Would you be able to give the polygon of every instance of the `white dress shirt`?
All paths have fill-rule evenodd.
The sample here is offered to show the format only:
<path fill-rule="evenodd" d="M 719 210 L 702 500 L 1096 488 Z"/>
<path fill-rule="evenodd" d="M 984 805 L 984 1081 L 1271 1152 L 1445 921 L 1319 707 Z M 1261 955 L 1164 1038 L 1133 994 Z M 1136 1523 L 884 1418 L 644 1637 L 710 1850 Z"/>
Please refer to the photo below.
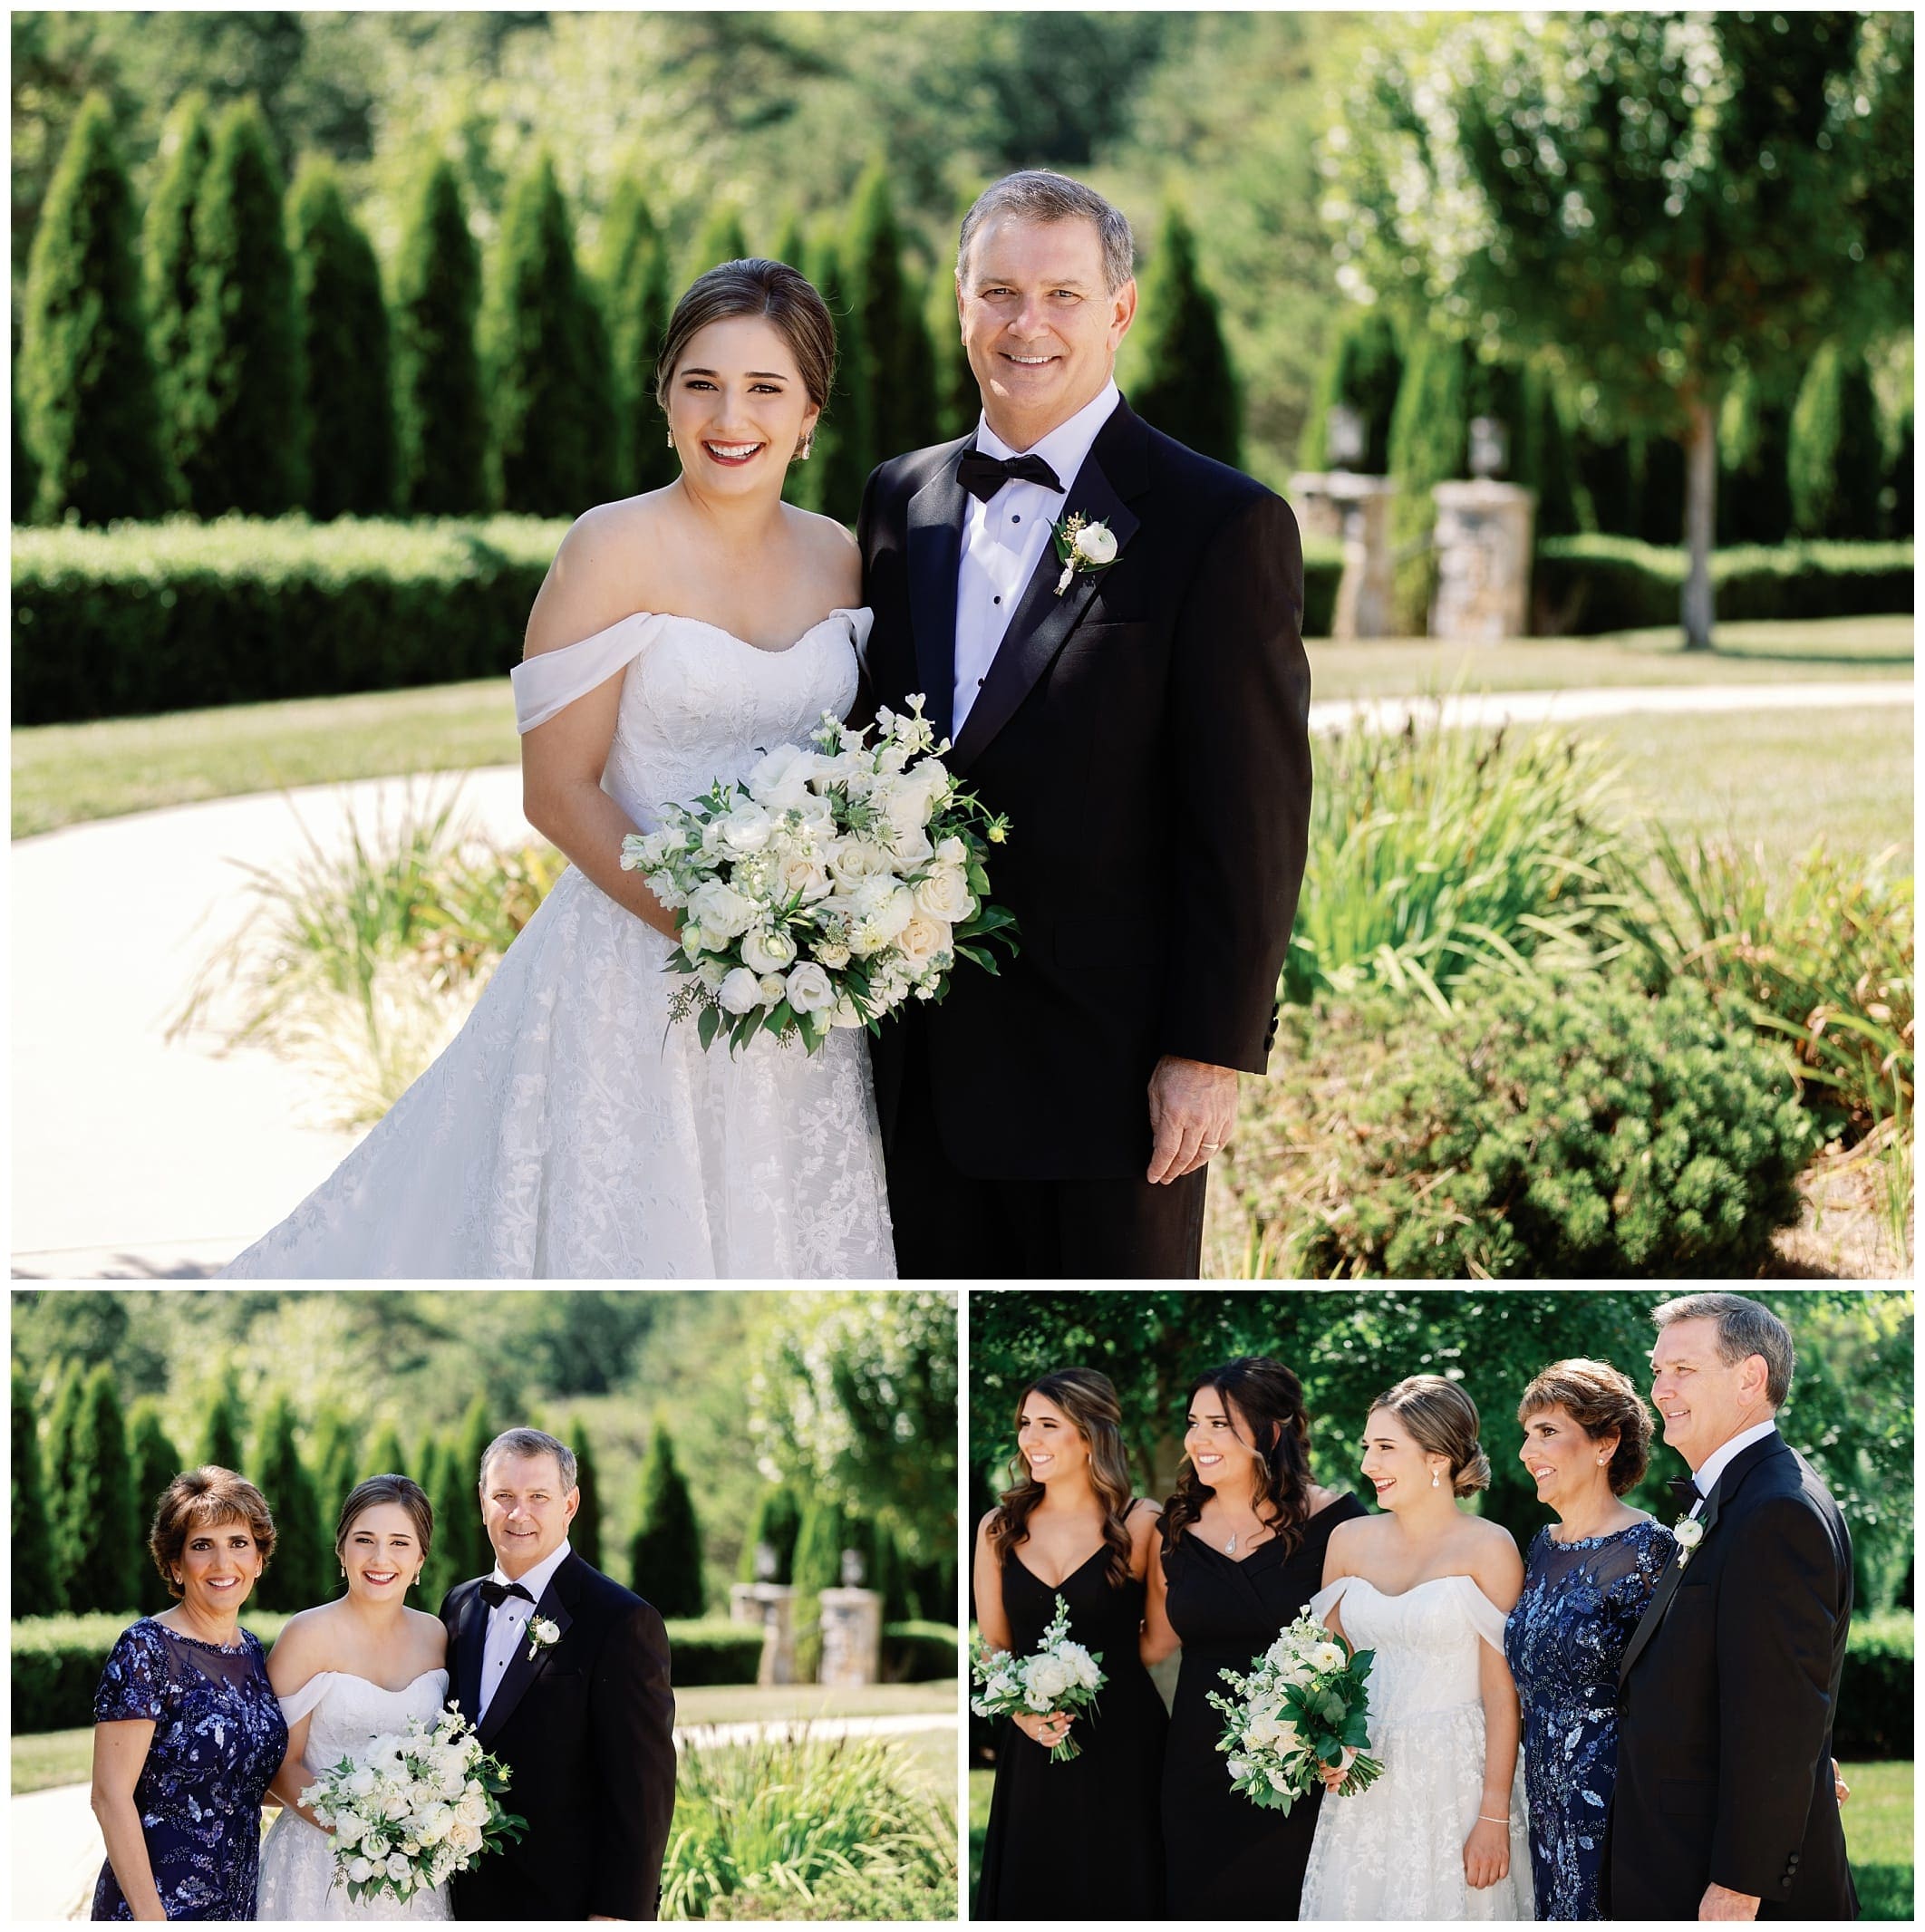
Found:
<path fill-rule="evenodd" d="M 1011 479 L 986 503 L 971 494 L 962 531 L 957 588 L 952 737 L 956 738 L 1000 649 L 1015 608 L 1049 542 L 1050 526 L 1064 514 L 1069 494 L 1098 432 L 1121 399 L 1113 379 L 1091 401 L 1024 452 L 1016 451 L 991 430 L 985 416 L 979 420 L 973 445 L 982 453 L 1005 460 L 1025 452 L 1048 463 L 1064 488 L 1055 492 L 1040 483 Z"/>
<path fill-rule="evenodd" d="M 1775 1417 L 1741 1432 L 1720 1446 L 1691 1474 L 1701 1502 L 1689 1512 L 1696 1517 L 1704 1500 L 1707 1500 L 1719 1476 L 1731 1461 L 1746 1448 L 1763 1439 L 1776 1429 Z"/>
<path fill-rule="evenodd" d="M 481 1709 L 479 1715 L 484 1715 L 519 1646 L 539 1602 L 554 1575 L 571 1551 L 566 1537 L 561 1545 L 519 1579 L 509 1579 L 498 1563 L 492 1573 L 492 1580 L 504 1586 L 516 1582 L 530 1592 L 531 1601 L 509 1595 L 498 1606 L 489 1607 L 479 1694 Z"/>

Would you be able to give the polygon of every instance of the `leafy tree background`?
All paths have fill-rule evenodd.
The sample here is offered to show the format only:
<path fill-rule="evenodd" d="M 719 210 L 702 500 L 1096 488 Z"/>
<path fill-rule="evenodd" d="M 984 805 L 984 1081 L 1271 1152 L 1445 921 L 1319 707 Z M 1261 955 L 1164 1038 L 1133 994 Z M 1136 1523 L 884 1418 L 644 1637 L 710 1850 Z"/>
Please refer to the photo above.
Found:
<path fill-rule="evenodd" d="M 1653 1309 L 1670 1291 L 1330 1290 L 1316 1290 L 1013 1291 L 972 1298 L 970 1426 L 972 1508 L 986 1508 L 1007 1480 L 1015 1406 L 1027 1382 L 1046 1369 L 1077 1363 L 1100 1369 L 1117 1384 L 1139 1491 L 1160 1500 L 1169 1495 L 1181 1456 L 1184 1409 L 1192 1377 L 1240 1354 L 1268 1354 L 1289 1364 L 1303 1380 L 1312 1426 L 1312 1460 L 1320 1479 L 1340 1488 L 1357 1485 L 1355 1444 L 1372 1398 L 1405 1375 L 1428 1371 L 1460 1379 L 1477 1404 L 1495 1479 L 1480 1507 L 1524 1543 L 1547 1519 L 1516 1457 L 1515 1399 L 1533 1375 L 1555 1358 L 1583 1354 L 1612 1362 L 1646 1388 Z M 1791 1326 L 1799 1357 L 1791 1396 L 1779 1419 L 1785 1436 L 1820 1470 L 1845 1513 L 1853 1537 L 1861 1607 L 1868 1612 L 1910 1600 L 1912 1517 L 1912 1298 L 1910 1290 L 1760 1290 L 1756 1296 Z M 1649 1473 L 1630 1501 L 1670 1521 L 1663 1479 L 1684 1469 L 1658 1439 Z"/>

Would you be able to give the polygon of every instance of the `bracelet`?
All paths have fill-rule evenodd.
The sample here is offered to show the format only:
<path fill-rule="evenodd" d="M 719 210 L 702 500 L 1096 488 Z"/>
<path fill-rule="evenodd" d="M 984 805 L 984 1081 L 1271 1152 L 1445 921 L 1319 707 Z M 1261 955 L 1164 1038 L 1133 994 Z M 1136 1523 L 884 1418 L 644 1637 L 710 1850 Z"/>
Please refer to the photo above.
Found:
<path fill-rule="evenodd" d="M 1510 1821 L 1507 1814 L 1502 1817 L 1494 1817 L 1490 1814 L 1480 1814 L 1478 1815 L 1480 1821 L 1491 1821 L 1507 1825 Z"/>

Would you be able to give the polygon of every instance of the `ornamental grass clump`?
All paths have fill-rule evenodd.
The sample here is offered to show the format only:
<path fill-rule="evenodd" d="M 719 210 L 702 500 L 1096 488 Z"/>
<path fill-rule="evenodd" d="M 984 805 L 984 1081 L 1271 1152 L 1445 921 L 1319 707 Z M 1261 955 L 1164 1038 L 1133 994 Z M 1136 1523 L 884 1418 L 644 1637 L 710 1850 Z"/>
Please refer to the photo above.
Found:
<path fill-rule="evenodd" d="M 1797 1172 L 1817 1140 L 1783 1056 L 1717 1013 L 1702 986 L 1682 978 L 1655 999 L 1615 975 L 1552 972 L 1540 981 L 1482 975 L 1445 1015 L 1381 994 L 1285 1010 L 1272 1079 L 1252 1094 L 1228 1161 L 1229 1177 L 1252 1221 L 1253 1251 L 1282 1256 L 1287 1271 L 1316 1277 L 1470 1278 L 1754 1273 L 1771 1260 L 1773 1233 L 1798 1220 Z"/>
<path fill-rule="evenodd" d="M 1420 995 L 1440 1011 L 1447 1010 L 1458 985 L 1477 966 L 1528 974 L 1541 959 L 1596 963 L 1616 944 L 1601 924 L 1611 905 L 1608 872 L 1622 841 L 1610 797 L 1615 772 L 1594 746 L 1548 731 L 1515 740 L 1508 732 L 1444 729 L 1436 718 L 1421 726 L 1413 717 L 1399 732 L 1351 729 L 1320 745 L 1303 885 L 1279 991 L 1291 1005 L 1376 984 Z"/>

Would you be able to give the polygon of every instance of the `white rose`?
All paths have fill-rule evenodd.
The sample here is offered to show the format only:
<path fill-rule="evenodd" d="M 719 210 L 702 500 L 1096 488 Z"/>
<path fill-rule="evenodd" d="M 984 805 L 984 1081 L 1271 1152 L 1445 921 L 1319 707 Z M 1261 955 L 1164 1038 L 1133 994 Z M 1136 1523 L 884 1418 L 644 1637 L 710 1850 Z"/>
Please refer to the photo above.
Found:
<path fill-rule="evenodd" d="M 463 1821 L 457 1825 L 452 1839 L 459 1850 L 466 1854 L 480 1850 L 484 1842 L 484 1835 L 479 1825 Z"/>
<path fill-rule="evenodd" d="M 792 1009 L 798 1013 L 811 1013 L 827 1009 L 835 1003 L 836 992 L 828 973 L 822 965 L 813 961 L 803 961 L 793 969 L 788 979 L 787 995 Z"/>
<path fill-rule="evenodd" d="M 935 849 L 934 856 L 938 863 L 960 868 L 967 863 L 967 849 L 962 838 L 952 835 L 943 838 Z"/>
<path fill-rule="evenodd" d="M 746 932 L 758 917 L 759 910 L 751 900 L 720 880 L 709 880 L 691 894 L 688 909 L 690 919 L 710 933 L 721 933 L 731 939 Z"/>
<path fill-rule="evenodd" d="M 759 974 L 779 973 L 796 961 L 797 950 L 794 939 L 781 928 L 754 927 L 745 933 L 742 943 L 742 956 L 746 965 Z"/>
<path fill-rule="evenodd" d="M 373 1866 L 365 1857 L 357 1857 L 351 1860 L 347 1868 L 347 1875 L 350 1880 L 357 1883 L 366 1881 L 373 1876 Z"/>
<path fill-rule="evenodd" d="M 924 830 L 919 826 L 906 832 L 898 832 L 894 842 L 894 854 L 899 867 L 906 869 L 921 865 L 933 857 L 933 849 Z"/>
<path fill-rule="evenodd" d="M 1309 1660 L 1313 1669 L 1320 1674 L 1342 1669 L 1345 1661 L 1345 1654 L 1341 1646 L 1333 1641 L 1324 1641 L 1314 1646 L 1310 1653 Z"/>
<path fill-rule="evenodd" d="M 751 796 L 773 813 L 797 808 L 807 793 L 808 782 L 819 759 L 817 753 L 792 744 L 781 744 L 765 754 L 749 772 L 746 781 Z"/>
<path fill-rule="evenodd" d="M 903 927 L 895 942 L 904 961 L 913 968 L 921 968 L 951 945 L 951 929 L 947 922 L 929 917 L 919 912 Z"/>
<path fill-rule="evenodd" d="M 438 1844 L 447 1836 L 455 1821 L 452 1808 L 445 1802 L 435 1802 L 423 1811 L 417 1826 L 417 1835 L 422 1844 L 430 1846 Z"/>
<path fill-rule="evenodd" d="M 787 997 L 787 983 L 780 973 L 769 973 L 760 976 L 759 985 L 762 1004 L 772 1009 Z"/>
<path fill-rule="evenodd" d="M 867 879 L 893 874 L 894 865 L 890 855 L 880 845 L 870 840 L 850 836 L 837 840 L 827 856 L 827 868 L 839 886 L 846 890 Z"/>
<path fill-rule="evenodd" d="M 396 1851 L 389 1856 L 385 1861 L 385 1869 L 391 1879 L 401 1880 L 409 1876 L 411 1869 L 409 1860 L 401 1852 Z"/>
<path fill-rule="evenodd" d="M 832 971 L 846 967 L 852 956 L 848 945 L 837 942 L 817 942 L 815 948 L 816 960 L 825 968 Z"/>
<path fill-rule="evenodd" d="M 747 967 L 738 967 L 728 973 L 718 990 L 720 1003 L 725 1011 L 737 1016 L 747 1014 L 761 1004 L 762 997 L 758 975 Z"/>
<path fill-rule="evenodd" d="M 768 845 L 772 830 L 772 823 L 769 808 L 751 798 L 740 801 L 720 819 L 721 845 L 724 852 L 733 857 L 744 857 L 759 853 Z"/>
<path fill-rule="evenodd" d="M 456 1821 L 460 1827 L 479 1827 L 486 1823 L 489 1813 L 489 1801 L 486 1792 L 477 1790 L 467 1792 L 454 1809 Z"/>
<path fill-rule="evenodd" d="M 351 1848 L 357 1844 L 365 1833 L 366 1828 L 364 1821 L 353 1811 L 335 1813 L 333 1827 L 337 1842 L 343 1847 Z"/>
<path fill-rule="evenodd" d="M 1117 544 L 1114 534 L 1104 525 L 1098 523 L 1086 526 L 1079 532 L 1075 541 L 1075 550 L 1078 556 L 1095 567 L 1104 567 L 1115 560 L 1117 551 Z"/>
<path fill-rule="evenodd" d="M 368 1835 L 363 1840 L 361 1848 L 364 1856 L 372 1861 L 378 1863 L 385 1860 L 391 1849 L 391 1841 L 378 1831 Z"/>
<path fill-rule="evenodd" d="M 866 1025 L 863 1015 L 849 995 L 840 995 L 831 1011 L 831 1023 L 834 1028 L 845 1029 L 857 1029 Z"/>
<path fill-rule="evenodd" d="M 1071 1671 L 1055 1656 L 1046 1655 L 1028 1660 L 1022 1670 L 1026 1693 L 1032 1708 L 1040 1711 L 1051 1708 L 1054 1701 L 1069 1687 L 1071 1681 Z"/>
<path fill-rule="evenodd" d="M 779 883 L 782 894 L 786 899 L 799 894 L 804 903 L 812 903 L 828 894 L 833 889 L 833 884 L 824 865 L 813 854 L 798 851 L 784 858 L 779 868 Z"/>
<path fill-rule="evenodd" d="M 730 971 L 727 962 L 721 959 L 711 956 L 701 960 L 697 965 L 696 977 L 711 991 L 718 991 Z M 456 1769 L 458 1773 L 461 1768 L 457 1764 Z"/>
<path fill-rule="evenodd" d="M 377 1781 L 375 1772 L 364 1765 L 356 1769 L 346 1781 L 346 1789 L 353 1797 L 368 1797 L 374 1792 Z"/>
<path fill-rule="evenodd" d="M 917 909 L 930 917 L 953 923 L 967 919 L 977 910 L 977 901 L 970 890 L 965 872 L 959 866 L 943 865 L 934 870 L 914 888 Z"/>

